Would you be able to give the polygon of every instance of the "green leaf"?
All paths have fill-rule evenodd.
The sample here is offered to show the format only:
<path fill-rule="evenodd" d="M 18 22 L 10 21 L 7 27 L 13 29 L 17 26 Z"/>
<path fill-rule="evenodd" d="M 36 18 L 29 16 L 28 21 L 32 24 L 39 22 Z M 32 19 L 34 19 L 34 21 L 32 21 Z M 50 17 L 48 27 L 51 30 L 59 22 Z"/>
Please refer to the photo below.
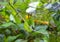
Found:
<path fill-rule="evenodd" d="M 9 0 L 12 5 L 14 1 L 15 0 Z"/>
<path fill-rule="evenodd" d="M 44 42 L 44 40 L 39 40 L 41 39 L 37 38 L 33 41 L 36 42 Z"/>
<path fill-rule="evenodd" d="M 6 28 L 12 25 L 15 25 L 11 22 L 7 23 L 5 23 L 0 26 L 2 28 Z"/>
<path fill-rule="evenodd" d="M 8 42 L 12 42 L 13 41 L 18 37 L 20 36 L 18 35 L 16 36 L 8 36 L 8 38 L 4 41 Z"/>
<path fill-rule="evenodd" d="M 17 24 L 20 24 L 21 22 L 20 18 L 17 16 L 15 16 L 15 20 Z"/>
<path fill-rule="evenodd" d="M 35 32 L 40 33 L 41 33 L 48 36 L 48 31 L 47 33 L 46 28 L 49 26 L 45 25 L 42 25 L 38 26 L 34 29 L 38 31 Z"/>
<path fill-rule="evenodd" d="M 29 26 L 27 22 L 25 22 L 24 25 L 25 30 L 28 32 L 32 32 L 32 28 Z"/>
<path fill-rule="evenodd" d="M 14 42 L 27 42 L 27 40 L 19 39 L 18 39 Z"/>

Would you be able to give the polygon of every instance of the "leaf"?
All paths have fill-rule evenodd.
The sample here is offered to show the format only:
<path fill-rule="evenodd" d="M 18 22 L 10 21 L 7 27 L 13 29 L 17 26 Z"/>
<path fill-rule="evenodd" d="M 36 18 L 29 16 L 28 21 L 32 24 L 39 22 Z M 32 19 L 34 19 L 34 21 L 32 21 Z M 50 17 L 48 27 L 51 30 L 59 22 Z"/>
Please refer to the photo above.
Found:
<path fill-rule="evenodd" d="M 8 39 L 7 37 L 6 42 L 10 42 L 14 41 L 18 36 L 19 38 L 19 35 L 15 36 L 8 36 Z"/>
<path fill-rule="evenodd" d="M 7 23 L 5 23 L 0 26 L 0 28 L 6 28 L 12 25 L 15 25 L 11 22 Z"/>
<path fill-rule="evenodd" d="M 44 42 L 44 40 L 39 40 L 41 39 L 37 38 L 33 41 L 36 42 Z"/>
<path fill-rule="evenodd" d="M 18 39 L 14 42 L 22 42 L 22 39 Z"/>
<path fill-rule="evenodd" d="M 6 6 L 6 10 L 9 10 L 11 12 L 9 13 L 15 16 L 16 14 L 16 10 L 14 9 L 15 7 L 11 4 L 7 4 Z"/>
<path fill-rule="evenodd" d="M 24 24 L 22 22 L 19 26 L 21 28 L 18 28 L 24 30 Z"/>
<path fill-rule="evenodd" d="M 46 28 L 49 26 L 45 25 L 40 25 L 39 27 L 37 26 L 35 30 L 38 30 L 35 32 L 40 33 L 41 33 L 45 35 L 49 36 L 48 31 L 47 33 Z"/>
<path fill-rule="evenodd" d="M 33 17 L 31 17 L 26 20 L 28 24 L 28 25 L 33 26 L 34 24 Z"/>
<path fill-rule="evenodd" d="M 25 30 L 28 32 L 32 32 L 32 28 L 29 26 L 27 22 L 25 22 L 24 25 Z"/>
<path fill-rule="evenodd" d="M 13 1 L 15 0 L 9 0 L 12 5 L 13 3 Z"/>
<path fill-rule="evenodd" d="M 20 24 L 21 22 L 20 18 L 17 16 L 14 17 L 17 24 Z"/>
<path fill-rule="evenodd" d="M 4 39 L 5 35 L 4 34 L 0 34 L 0 42 L 4 42 Z"/>
<path fill-rule="evenodd" d="M 12 32 L 8 29 L 5 30 L 6 35 L 10 35 L 11 33 Z"/>
<path fill-rule="evenodd" d="M 27 42 L 27 40 L 19 39 L 18 39 L 14 42 Z"/>
<path fill-rule="evenodd" d="M 13 5 L 18 1 L 16 0 L 14 0 Z"/>

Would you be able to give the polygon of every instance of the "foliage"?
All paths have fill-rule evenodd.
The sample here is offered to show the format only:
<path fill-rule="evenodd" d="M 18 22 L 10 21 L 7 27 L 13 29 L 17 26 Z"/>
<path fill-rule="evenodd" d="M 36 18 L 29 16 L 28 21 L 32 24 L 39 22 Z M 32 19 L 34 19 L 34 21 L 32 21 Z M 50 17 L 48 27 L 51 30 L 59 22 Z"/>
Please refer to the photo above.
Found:
<path fill-rule="evenodd" d="M 60 33 L 60 21 L 59 23 L 60 19 L 59 20 L 60 17 L 60 2 L 56 0 L 52 1 L 54 0 L 49 1 L 51 0 L 46 1 L 48 0 L 43 1 L 45 0 L 36 0 L 38 1 L 35 0 L 8 0 L 10 1 L 6 0 L 4 2 L 0 2 L 0 34 L 1 38 L 0 36 L 0 42 L 59 42 L 60 37 L 57 37 L 60 35 L 59 31 Z M 38 2 L 36 5 L 34 3 L 31 3 L 34 5 L 28 5 L 32 2 L 34 2 L 35 1 L 35 3 Z M 35 7 L 33 6 L 35 5 Z M 26 11 L 27 10 L 29 11 Z"/>

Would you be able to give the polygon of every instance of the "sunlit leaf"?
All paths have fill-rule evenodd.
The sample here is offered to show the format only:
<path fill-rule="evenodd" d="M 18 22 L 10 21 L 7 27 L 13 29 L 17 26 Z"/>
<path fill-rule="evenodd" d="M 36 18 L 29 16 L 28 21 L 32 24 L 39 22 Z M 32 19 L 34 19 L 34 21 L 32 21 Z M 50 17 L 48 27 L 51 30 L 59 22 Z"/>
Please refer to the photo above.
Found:
<path fill-rule="evenodd" d="M 25 30 L 28 32 L 32 32 L 32 28 L 30 27 L 29 26 L 27 22 L 25 22 L 24 25 Z"/>

